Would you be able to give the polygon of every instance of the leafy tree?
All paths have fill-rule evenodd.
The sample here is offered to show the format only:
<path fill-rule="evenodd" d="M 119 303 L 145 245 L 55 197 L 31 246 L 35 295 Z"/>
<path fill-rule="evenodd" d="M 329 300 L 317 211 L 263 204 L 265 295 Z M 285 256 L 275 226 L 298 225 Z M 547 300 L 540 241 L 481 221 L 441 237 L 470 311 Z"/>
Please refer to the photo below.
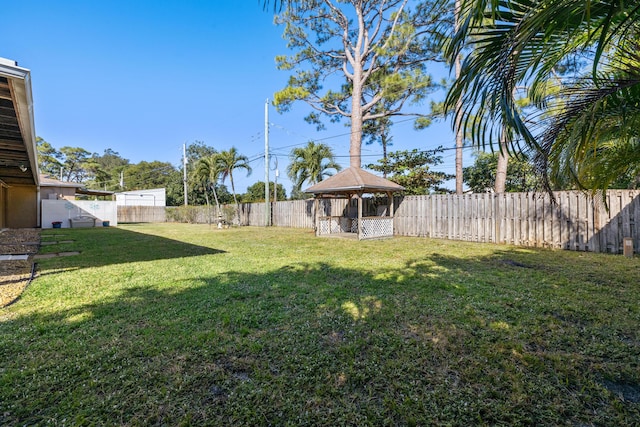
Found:
<path fill-rule="evenodd" d="M 128 159 L 121 157 L 119 153 L 109 148 L 104 150 L 103 156 L 96 153 L 95 152 L 87 162 L 87 169 L 92 176 L 86 183 L 89 188 L 104 189 L 114 191 L 121 190 L 120 183 L 120 173 L 130 164 Z"/>
<path fill-rule="evenodd" d="M 506 137 L 512 151 L 518 151 L 517 142 L 521 140 L 537 151 L 536 162 L 538 169 L 548 181 L 548 188 L 555 184 L 602 190 L 608 188 L 623 174 L 640 174 L 640 62 L 638 35 L 640 28 L 640 9 L 634 0 L 577 2 L 572 0 L 544 1 L 505 1 L 462 0 L 462 20 L 460 28 L 447 51 L 450 59 L 467 46 L 473 47 L 462 67 L 461 74 L 447 96 L 447 105 L 450 110 L 459 102 L 462 106 L 458 113 L 476 145 L 481 146 Z M 528 95 L 539 112 L 527 116 L 518 110 L 513 94 L 515 87 L 523 84 L 529 86 Z"/>
<path fill-rule="evenodd" d="M 108 172 L 103 169 L 102 168 L 99 163 L 96 162 L 94 158 L 89 158 L 84 164 L 84 168 L 86 175 L 83 182 L 87 187 L 97 189 L 107 189 L 108 184 L 111 184 L 111 178 Z"/>
<path fill-rule="evenodd" d="M 265 198 L 265 185 L 264 181 L 259 181 L 252 185 L 247 188 L 247 192 L 242 196 L 242 202 L 264 202 Z M 278 182 L 277 187 L 277 200 L 281 201 L 286 200 L 286 192 L 284 186 Z M 275 184 L 274 182 L 270 181 L 269 185 L 270 189 L 274 188 Z M 273 193 L 274 192 L 270 191 L 270 200 L 273 201 Z"/>
<path fill-rule="evenodd" d="M 233 171 L 236 169 L 245 169 L 249 176 L 252 170 L 248 162 L 248 158 L 244 155 L 240 155 L 235 147 L 233 147 L 228 150 L 220 152 L 217 156 L 217 160 L 223 182 L 225 181 L 228 176 L 231 184 L 233 198 L 236 206 L 238 223 L 240 223 L 240 208 L 235 189 L 233 177 Z"/>
<path fill-rule="evenodd" d="M 197 161 L 203 158 L 209 157 L 212 155 L 217 154 L 217 150 L 214 148 L 205 144 L 205 142 L 196 140 L 195 142 L 187 145 L 186 148 L 186 153 L 188 161 L 188 164 L 196 165 Z"/>
<path fill-rule="evenodd" d="M 389 117 L 383 117 L 363 123 L 363 138 L 366 145 L 374 144 L 376 142 L 380 144 L 383 150 L 382 161 L 386 163 L 388 156 L 388 147 L 392 145 L 392 137 L 390 134 L 390 129 L 393 124 Z M 380 104 L 378 108 L 384 108 L 384 104 Z M 383 177 L 386 178 L 386 173 L 383 172 Z"/>
<path fill-rule="evenodd" d="M 159 188 L 164 188 L 168 186 L 168 183 L 174 180 L 181 182 L 182 178 L 180 174 L 172 164 L 168 162 L 154 161 L 149 162 L 142 161 L 137 164 L 133 164 L 126 167 L 124 171 L 124 182 L 126 190 L 137 190 Z"/>
<path fill-rule="evenodd" d="M 316 184 L 332 174 L 331 170 L 340 171 L 342 167 L 335 162 L 333 152 L 328 145 L 311 141 L 304 147 L 298 147 L 291 150 L 290 157 L 290 162 L 287 168 L 287 174 L 294 184 L 293 193 L 301 192 L 302 185 L 306 182 L 311 185 Z"/>
<path fill-rule="evenodd" d="M 130 164 L 129 160 L 122 157 L 119 153 L 115 151 L 110 148 L 106 148 L 101 156 L 96 153 L 93 154 L 92 157 L 100 166 L 104 170 L 109 172 L 127 165 Z"/>
<path fill-rule="evenodd" d="M 184 193 L 182 177 L 182 173 L 178 170 L 166 183 L 165 187 L 166 191 L 166 202 L 167 206 L 180 206 L 184 205 Z"/>
<path fill-rule="evenodd" d="M 60 149 L 63 171 L 62 175 L 64 180 L 71 182 L 76 182 L 81 183 L 91 176 L 90 172 L 87 168 L 90 158 L 91 153 L 83 148 L 77 147 L 64 146 Z"/>
<path fill-rule="evenodd" d="M 309 194 L 305 193 L 300 189 L 297 189 L 293 188 L 290 196 L 290 200 L 304 200 L 310 198 Z"/>
<path fill-rule="evenodd" d="M 38 164 L 40 172 L 51 177 L 59 177 L 60 171 L 62 164 L 61 160 L 62 154 L 49 143 L 42 138 L 38 136 L 36 140 L 38 156 Z"/>
<path fill-rule="evenodd" d="M 290 49 L 296 51 L 292 56 L 277 56 L 278 69 L 293 71 L 286 88 L 275 94 L 274 102 L 280 112 L 288 111 L 295 101 L 305 101 L 314 111 L 306 117 L 308 121 L 322 127 L 321 116 L 328 116 L 332 122 L 348 119 L 350 123 L 350 164 L 354 167 L 361 167 L 362 130 L 365 122 L 391 116 L 407 115 L 407 106 L 412 103 L 419 104 L 437 88 L 427 72 L 426 61 L 440 59 L 440 50 L 436 43 L 443 17 L 451 15 L 449 10 L 435 6 L 437 2 L 421 1 L 412 11 L 403 0 L 373 1 L 351 0 L 308 0 L 275 2 L 285 7 L 284 13 L 276 18 L 276 22 L 285 26 L 284 34 Z M 422 115 L 417 107 L 412 115 Z M 384 101 L 385 108 L 375 108 Z"/>
<path fill-rule="evenodd" d="M 471 166 L 465 167 L 463 173 L 464 181 L 471 190 L 477 193 L 490 192 L 494 191 L 500 153 L 477 152 L 475 155 L 475 163 Z M 521 154 L 510 158 L 506 172 L 505 191 L 510 192 L 523 192 L 534 191 L 540 188 L 541 183 L 537 173 L 533 165 L 525 155 Z"/>
<path fill-rule="evenodd" d="M 429 194 L 432 192 L 440 193 L 448 191 L 440 186 L 446 181 L 455 176 L 442 172 L 434 171 L 429 168 L 432 166 L 436 166 L 442 163 L 442 157 L 436 154 L 442 152 L 442 147 L 436 150 L 426 151 L 420 151 L 416 149 L 390 152 L 386 161 L 383 159 L 379 160 L 377 164 L 369 164 L 366 168 L 387 174 L 388 179 L 404 187 L 406 194 L 418 195 Z"/>

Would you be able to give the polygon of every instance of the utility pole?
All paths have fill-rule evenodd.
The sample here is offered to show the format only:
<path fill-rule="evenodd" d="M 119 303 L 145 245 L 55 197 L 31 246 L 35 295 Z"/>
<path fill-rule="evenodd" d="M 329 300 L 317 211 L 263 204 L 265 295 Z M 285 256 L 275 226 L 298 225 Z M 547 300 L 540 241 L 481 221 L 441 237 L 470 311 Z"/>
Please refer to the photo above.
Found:
<path fill-rule="evenodd" d="M 268 104 L 269 100 L 267 99 L 265 102 L 265 163 L 265 226 L 270 226 L 271 224 L 270 202 L 269 181 L 269 134 L 268 111 Z"/>
<path fill-rule="evenodd" d="M 277 183 L 279 175 L 278 162 L 277 156 L 276 158 L 275 156 L 275 168 L 274 187 L 274 203 L 277 202 Z"/>
<path fill-rule="evenodd" d="M 186 143 L 184 143 L 183 146 L 183 173 L 184 195 L 184 205 L 187 206 L 188 204 L 188 198 L 187 194 L 188 190 L 187 185 L 187 166 L 186 147 Z"/>

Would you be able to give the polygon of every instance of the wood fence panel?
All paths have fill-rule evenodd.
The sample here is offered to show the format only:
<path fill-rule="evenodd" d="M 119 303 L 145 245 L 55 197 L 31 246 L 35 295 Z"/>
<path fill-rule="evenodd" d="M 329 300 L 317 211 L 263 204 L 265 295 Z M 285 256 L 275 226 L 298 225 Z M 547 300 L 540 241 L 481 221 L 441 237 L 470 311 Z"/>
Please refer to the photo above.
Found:
<path fill-rule="evenodd" d="M 416 220 L 418 224 L 417 230 L 416 232 L 417 236 L 428 236 L 427 216 L 429 209 L 429 199 L 422 197 L 417 198 L 418 205 L 416 211 Z"/>
<path fill-rule="evenodd" d="M 490 223 L 488 223 L 490 214 L 489 210 L 490 206 L 489 207 L 490 200 L 482 195 L 478 195 L 477 201 L 479 209 L 480 220 L 478 224 L 479 228 L 478 230 L 480 242 L 489 242 Z"/>
<path fill-rule="evenodd" d="M 578 216 L 579 226 L 579 250 L 585 251 L 589 251 L 588 245 L 589 237 L 592 231 L 589 225 L 590 209 L 590 198 L 585 195 L 584 193 L 580 193 L 579 198 L 579 212 Z"/>
<path fill-rule="evenodd" d="M 436 197 L 430 197 L 430 208 L 429 229 L 426 237 L 436 237 L 437 223 L 437 205 L 438 205 Z"/>
<path fill-rule="evenodd" d="M 552 248 L 561 248 L 561 211 L 557 203 L 552 205 L 551 212 L 552 212 L 551 216 L 552 226 Z"/>
<path fill-rule="evenodd" d="M 166 222 L 166 208 L 162 206 L 117 206 L 117 213 L 118 223 L 135 223 L 139 222 L 146 223 Z"/>
<path fill-rule="evenodd" d="M 554 242 L 555 238 L 554 234 L 555 228 L 555 212 L 554 205 L 549 194 L 544 194 L 543 198 L 545 203 L 544 222 L 544 236 L 543 247 L 550 248 L 554 247 Z"/>
<path fill-rule="evenodd" d="M 617 219 L 617 215 L 620 211 L 619 200 L 615 192 L 608 193 L 609 218 L 606 236 L 607 242 L 607 251 L 609 252 L 616 253 L 618 246 L 619 225 Z"/>
<path fill-rule="evenodd" d="M 513 245 L 521 245 L 522 240 L 521 231 L 522 226 L 521 222 L 522 214 L 523 193 L 512 193 L 513 205 L 513 223 L 512 227 L 513 231 Z"/>
<path fill-rule="evenodd" d="M 490 224 L 488 224 L 489 212 L 489 208 L 488 203 L 490 203 L 487 197 L 481 197 L 481 195 L 478 195 L 478 203 L 480 218 L 480 220 L 478 224 L 479 228 L 478 230 L 480 242 L 490 242 L 487 230 L 490 230 Z"/>
<path fill-rule="evenodd" d="M 628 192 L 631 199 L 632 197 L 632 202 L 629 207 L 630 211 L 631 225 L 631 236 L 633 240 L 634 244 L 634 249 L 636 252 L 640 252 L 640 196 L 636 196 L 634 197 L 632 192 Z"/>
<path fill-rule="evenodd" d="M 566 219 L 566 214 L 564 210 L 567 205 L 567 193 L 560 193 L 556 195 L 556 203 L 555 207 L 558 233 L 556 238 L 557 244 L 557 248 L 566 249 L 564 244 L 568 241 L 568 237 Z"/>
<path fill-rule="evenodd" d="M 630 211 L 632 209 L 626 208 L 622 208 L 620 215 L 621 229 L 622 231 L 621 236 L 624 240 L 625 237 L 632 237 Z M 620 203 L 621 207 L 630 207 L 632 200 L 629 196 L 629 193 L 626 191 L 620 191 Z"/>

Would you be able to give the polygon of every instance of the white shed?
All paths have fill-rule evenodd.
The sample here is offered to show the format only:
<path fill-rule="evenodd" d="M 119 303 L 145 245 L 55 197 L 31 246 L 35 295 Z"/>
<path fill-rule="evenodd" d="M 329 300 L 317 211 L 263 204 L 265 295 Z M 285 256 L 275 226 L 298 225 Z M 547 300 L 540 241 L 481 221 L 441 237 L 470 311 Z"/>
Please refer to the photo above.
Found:
<path fill-rule="evenodd" d="M 117 206 L 159 206 L 163 207 L 166 206 L 166 188 L 158 188 L 160 189 L 136 190 L 116 193 L 116 198 Z"/>

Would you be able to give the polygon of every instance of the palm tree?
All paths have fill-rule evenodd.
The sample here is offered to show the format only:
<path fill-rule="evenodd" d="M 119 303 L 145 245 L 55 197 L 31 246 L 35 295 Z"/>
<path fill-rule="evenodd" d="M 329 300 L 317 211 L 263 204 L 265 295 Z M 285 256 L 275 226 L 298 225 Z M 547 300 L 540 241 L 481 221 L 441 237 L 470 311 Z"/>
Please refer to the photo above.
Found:
<path fill-rule="evenodd" d="M 317 144 L 311 141 L 304 147 L 294 148 L 290 154 L 290 163 L 287 169 L 287 173 L 294 184 L 294 192 L 299 193 L 303 184 L 307 182 L 312 185 L 322 181 L 324 178 L 333 175 L 329 170 L 333 169 L 340 172 L 341 166 L 335 162 L 333 153 L 331 149 L 328 145 L 320 143 Z"/>
<path fill-rule="evenodd" d="M 216 186 L 221 173 L 220 165 L 217 158 L 219 154 L 212 154 L 212 155 L 199 159 L 195 166 L 193 173 L 195 180 L 202 185 L 207 205 L 209 207 L 209 199 L 207 189 L 211 188 L 215 201 L 217 213 L 220 214 L 221 210 L 220 209 L 219 200 L 217 195 Z"/>
<path fill-rule="evenodd" d="M 233 171 L 236 169 L 245 169 L 247 172 L 247 176 L 251 174 L 252 170 L 248 163 L 248 159 L 245 155 L 240 155 L 235 147 L 233 147 L 228 150 L 220 152 L 216 157 L 217 165 L 218 165 L 223 183 L 227 177 L 229 178 L 231 185 L 234 201 L 236 205 L 238 223 L 240 224 L 240 208 L 235 189 L 233 177 Z"/>
<path fill-rule="evenodd" d="M 510 151 L 518 151 L 520 140 L 537 151 L 536 164 L 547 180 L 547 188 L 551 189 L 554 182 L 564 182 L 576 187 L 604 190 L 622 174 L 640 174 L 640 126 L 640 44 L 637 36 L 640 31 L 640 8 L 636 0 L 533 0 L 511 1 L 462 0 L 460 28 L 447 48 L 448 57 L 453 58 L 466 47 L 472 48 L 463 65 L 460 76 L 448 93 L 446 105 L 449 110 L 454 110 L 476 146 L 484 146 L 506 139 Z M 537 111 L 527 117 L 518 109 L 513 94 L 517 85 L 528 86 L 528 96 Z"/>

